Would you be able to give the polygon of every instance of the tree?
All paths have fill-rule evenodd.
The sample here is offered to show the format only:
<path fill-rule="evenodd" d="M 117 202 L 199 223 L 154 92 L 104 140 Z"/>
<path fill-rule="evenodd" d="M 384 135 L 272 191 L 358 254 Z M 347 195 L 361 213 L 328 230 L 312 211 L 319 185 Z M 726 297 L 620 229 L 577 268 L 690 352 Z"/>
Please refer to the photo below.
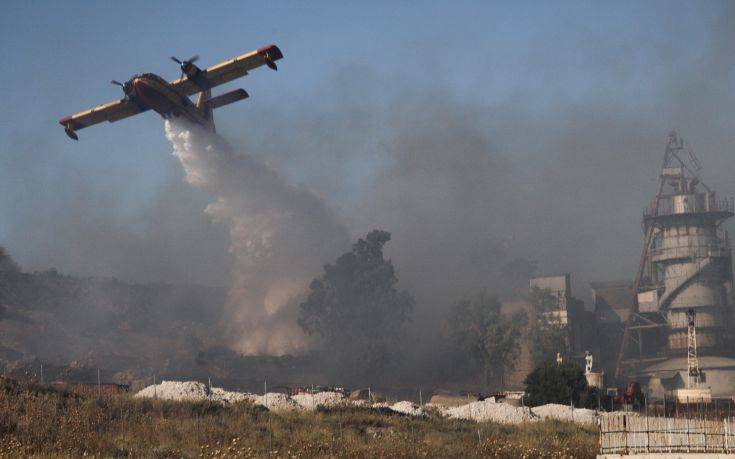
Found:
<path fill-rule="evenodd" d="M 482 378 L 483 390 L 487 390 L 489 376 L 501 376 L 504 368 L 513 366 L 514 360 L 518 353 L 518 347 L 517 342 L 520 335 L 520 330 L 526 319 L 525 314 L 519 313 L 509 317 L 504 317 L 501 313 L 501 305 L 496 297 L 490 296 L 483 292 L 470 299 L 463 299 L 456 302 L 451 309 L 445 321 L 449 334 L 453 342 L 473 361 L 482 369 Z"/>
<path fill-rule="evenodd" d="M 386 370 L 396 359 L 399 342 L 414 305 L 414 300 L 408 292 L 396 290 L 397 279 L 392 262 L 383 258 L 383 247 L 390 239 L 390 233 L 374 229 L 364 239 L 360 239 L 353 245 L 352 250 L 339 257 L 335 263 L 324 266 L 324 274 L 310 283 L 310 295 L 300 306 L 299 326 L 308 334 L 320 336 L 322 340 L 322 355 L 331 364 L 331 368 L 342 378 L 365 382 L 367 376 L 374 376 Z"/>
<path fill-rule="evenodd" d="M 566 363 L 558 364 L 554 361 L 548 360 L 533 370 L 526 378 L 526 401 L 531 406 L 537 406 L 550 403 L 569 404 L 571 400 L 575 406 L 580 406 L 580 398 L 587 404 L 591 404 L 593 399 L 589 395 L 586 380 L 582 368 L 573 363 Z M 595 397 L 594 406 L 598 402 Z"/>
<path fill-rule="evenodd" d="M 17 273 L 21 270 L 16 263 L 12 258 L 7 252 L 4 247 L 0 246 L 0 273 Z M 2 299 L 0 296 L 0 320 L 4 319 L 7 315 L 7 307 L 2 303 Z"/>
<path fill-rule="evenodd" d="M 0 272 L 18 272 L 21 270 L 16 263 L 12 258 L 7 252 L 4 247 L 0 246 Z"/>
<path fill-rule="evenodd" d="M 568 347 L 568 333 L 565 325 L 561 323 L 553 313 L 558 310 L 558 299 L 547 289 L 542 289 L 535 287 L 530 290 L 529 299 L 533 312 L 530 325 L 531 353 L 534 363 L 540 365 L 555 358 L 557 354 L 566 355 Z"/>

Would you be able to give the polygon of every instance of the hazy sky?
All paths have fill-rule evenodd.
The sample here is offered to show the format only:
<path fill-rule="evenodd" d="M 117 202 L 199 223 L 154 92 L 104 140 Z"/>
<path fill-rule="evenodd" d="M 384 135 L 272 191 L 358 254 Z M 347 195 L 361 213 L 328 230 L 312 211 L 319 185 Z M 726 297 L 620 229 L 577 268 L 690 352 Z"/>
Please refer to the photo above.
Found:
<path fill-rule="evenodd" d="M 57 119 L 121 96 L 111 79 L 124 80 L 136 72 L 151 71 L 173 80 L 180 70 L 168 57 L 199 55 L 202 68 L 272 42 L 285 52 L 277 73 L 262 68 L 223 88 L 244 87 L 252 98 L 215 112 L 219 133 L 234 142 L 242 143 L 294 183 L 311 187 L 340 214 L 356 236 L 377 225 L 394 232 L 393 250 L 399 268 L 415 279 L 426 259 L 412 255 L 434 250 L 461 254 L 483 244 L 485 229 L 492 244 L 511 239 L 512 252 L 538 259 L 542 271 L 576 271 L 580 279 L 631 277 L 640 246 L 640 213 L 650 196 L 667 131 L 676 127 L 698 152 L 708 180 L 722 194 L 733 193 L 733 136 L 732 7 L 720 2 L 211 2 L 6 2 L 0 22 L 1 101 L 0 122 L 0 241 L 26 270 L 53 267 L 78 274 L 227 284 L 227 233 L 201 213 L 209 198 L 181 183 L 182 172 L 163 134 L 163 123 L 154 113 L 82 130 L 79 143 L 68 140 Z M 445 230 L 454 239 L 480 241 L 457 248 L 438 236 L 413 245 L 400 241 L 426 227 Z M 447 138 L 470 141 L 466 150 Z M 489 151 L 494 161 L 482 162 Z M 469 230 L 452 232 L 466 224 Z"/>

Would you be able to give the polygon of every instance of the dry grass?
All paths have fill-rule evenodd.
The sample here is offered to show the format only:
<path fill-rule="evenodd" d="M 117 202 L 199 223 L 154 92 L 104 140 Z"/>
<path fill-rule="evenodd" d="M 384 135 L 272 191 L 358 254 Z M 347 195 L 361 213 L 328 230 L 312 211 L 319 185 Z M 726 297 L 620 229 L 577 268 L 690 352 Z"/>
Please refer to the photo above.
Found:
<path fill-rule="evenodd" d="M 417 419 L 392 413 L 353 408 L 305 413 L 273 413 L 246 403 L 225 407 L 207 402 L 191 403 L 135 399 L 127 395 L 98 398 L 85 398 L 40 386 L 21 384 L 2 378 L 0 386 L 0 457 L 76 457 L 88 455 L 103 457 L 275 457 L 291 458 L 310 457 L 494 457 L 512 458 L 533 457 L 594 457 L 597 447 L 597 432 L 566 423 L 550 422 L 516 426 L 448 420 L 435 416 Z"/>

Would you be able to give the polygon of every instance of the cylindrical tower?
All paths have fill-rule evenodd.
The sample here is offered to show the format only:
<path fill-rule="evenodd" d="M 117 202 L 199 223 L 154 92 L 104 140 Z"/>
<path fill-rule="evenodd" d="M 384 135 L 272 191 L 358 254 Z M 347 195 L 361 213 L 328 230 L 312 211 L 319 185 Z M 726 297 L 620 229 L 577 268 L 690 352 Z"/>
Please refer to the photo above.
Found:
<path fill-rule="evenodd" d="M 673 193 L 660 196 L 657 207 L 646 214 L 646 224 L 652 226 L 654 233 L 651 251 L 652 270 L 659 281 L 658 310 L 665 315 L 668 326 L 667 341 L 668 354 L 679 355 L 687 350 L 687 310 L 695 309 L 699 348 L 705 353 L 716 350 L 725 344 L 726 327 L 730 319 L 728 292 L 732 282 L 729 241 L 726 232 L 719 229 L 721 223 L 733 215 L 733 204 L 731 200 L 717 200 L 714 191 L 698 191 L 698 180 L 694 177 L 687 177 L 682 166 L 666 167 L 663 174 L 667 183 L 673 187 Z"/>
<path fill-rule="evenodd" d="M 643 221 L 644 241 L 634 285 L 635 297 L 631 311 L 626 320 L 615 370 L 615 380 L 636 379 L 645 383 L 650 396 L 661 399 L 667 391 L 682 389 L 689 377 L 688 350 L 688 311 L 694 318 L 700 375 L 713 396 L 722 397 L 735 396 L 735 359 L 729 358 L 733 342 L 733 309 L 730 299 L 733 278 L 729 237 L 720 225 L 733 215 L 733 199 L 717 199 L 715 192 L 701 182 L 696 173 L 701 167 L 693 152 L 685 150 L 683 140 L 673 131 L 668 140 L 653 202 L 645 211 Z"/>

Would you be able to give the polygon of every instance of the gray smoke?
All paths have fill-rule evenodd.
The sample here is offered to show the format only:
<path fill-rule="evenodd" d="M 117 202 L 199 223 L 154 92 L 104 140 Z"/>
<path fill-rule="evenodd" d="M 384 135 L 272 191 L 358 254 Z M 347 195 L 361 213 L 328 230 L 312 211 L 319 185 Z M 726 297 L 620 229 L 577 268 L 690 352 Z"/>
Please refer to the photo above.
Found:
<path fill-rule="evenodd" d="M 187 182 L 213 196 L 215 200 L 205 209 L 215 222 L 224 224 L 229 228 L 231 252 L 236 259 L 227 301 L 225 318 L 231 343 L 236 350 L 248 354 L 292 354 L 304 351 L 310 343 L 296 322 L 298 307 L 311 279 L 317 275 L 323 263 L 336 255 L 348 242 L 347 233 L 321 199 L 306 189 L 289 185 L 273 170 L 249 155 L 237 153 L 218 136 L 188 124 L 166 121 L 166 134 L 173 146 L 175 155 L 185 170 Z"/>
<path fill-rule="evenodd" d="M 206 199 L 170 180 L 157 202 L 132 216 L 122 211 L 102 184 L 93 183 L 69 166 L 58 165 L 55 176 L 43 168 L 54 154 L 47 145 L 28 145 L 16 161 L 1 164 L 0 198 L 8 201 L 2 223 L 10 237 L 4 244 L 22 266 L 54 265 L 61 270 L 88 274 L 101 271 L 128 279 L 142 277 L 224 283 L 232 261 L 225 255 L 229 237 L 220 230 L 229 226 L 231 241 L 248 240 L 268 226 L 266 216 L 238 225 L 237 214 L 268 214 L 276 209 L 291 209 L 298 218 L 279 215 L 277 227 L 289 227 L 303 217 L 307 223 L 306 249 L 292 233 L 274 236 L 286 254 L 295 253 L 298 274 L 285 276 L 305 282 L 337 254 L 350 249 L 344 232 L 319 200 L 287 183 L 300 183 L 322 195 L 355 237 L 377 227 L 393 232 L 387 255 L 393 258 L 400 282 L 417 297 L 416 324 L 433 323 L 455 298 L 486 288 L 502 294 L 508 283 L 507 275 L 522 257 L 538 263 L 537 273 L 573 272 L 575 294 L 586 297 L 588 281 L 633 277 L 641 245 L 640 214 L 651 197 L 667 134 L 676 128 L 698 155 L 704 167 L 701 177 L 722 196 L 734 195 L 733 173 L 735 118 L 735 3 L 723 2 L 684 8 L 663 8 L 656 26 L 672 35 L 613 34 L 590 26 L 541 37 L 528 48 L 512 48 L 496 55 L 486 46 L 473 59 L 487 63 L 481 76 L 458 72 L 461 84 L 444 76 L 454 71 L 454 60 L 437 58 L 437 51 L 453 57 L 452 51 L 427 42 L 404 43 L 405 67 L 430 70 L 419 83 L 403 80 L 377 64 L 349 65 L 336 69 L 334 78 L 304 97 L 283 97 L 282 108 L 242 110 L 246 119 L 217 118 L 220 132 L 242 132 L 242 126 L 258 126 L 232 143 L 252 155 L 247 161 L 259 164 L 246 184 L 234 171 L 220 171 L 222 184 L 198 184 L 213 196 L 232 196 L 234 212 L 218 199 L 208 209 L 227 225 L 213 225 L 200 215 Z M 251 246 L 233 245 L 235 272 L 256 272 L 256 280 L 279 271 L 288 261 L 279 257 L 261 266 L 249 262 Z M 495 72 L 508 67 L 494 63 L 510 53 L 523 83 L 491 95 L 471 85 L 497 85 Z M 250 292 L 236 281 L 233 289 L 263 299 L 265 292 Z M 254 204 L 239 202 L 243 189 L 253 194 Z M 330 236 L 312 234 L 324 219 Z M 323 237 L 335 238 L 327 249 L 301 253 L 325 244 Z"/>
<path fill-rule="evenodd" d="M 651 199 L 668 132 L 676 128 L 703 162 L 702 178 L 722 196 L 732 196 L 733 126 L 735 122 L 733 29 L 735 6 L 724 4 L 720 15 L 690 48 L 672 49 L 666 39 L 646 43 L 605 35 L 592 29 L 576 31 L 574 48 L 558 49 L 556 40 L 542 41 L 526 58 L 524 69 L 536 76 L 528 86 L 515 89 L 497 100 L 470 102 L 437 78 L 436 86 L 425 87 L 388 78 L 365 67 L 345 67 L 318 93 L 325 106 L 290 106 L 288 112 L 251 113 L 252 120 L 270 118 L 273 128 L 249 140 L 251 150 L 262 154 L 304 182 L 339 201 L 355 235 L 379 226 L 394 233 L 387 254 L 393 258 L 402 284 L 417 296 L 416 322 L 433 324 L 454 299 L 484 288 L 504 295 L 508 282 L 504 276 L 519 257 L 537 262 L 537 273 L 573 272 L 575 294 L 589 300 L 588 281 L 633 278 L 640 252 L 642 211 Z M 568 86 L 572 78 L 559 77 L 578 68 L 597 76 L 591 87 Z M 686 11 L 672 12 L 661 19 L 674 31 L 686 21 Z M 363 95 L 383 94 L 379 103 Z M 294 150 L 293 145 L 307 145 L 312 148 Z M 563 68 L 566 62 L 574 62 L 575 68 Z M 288 129 L 288 136 L 273 135 Z"/>

